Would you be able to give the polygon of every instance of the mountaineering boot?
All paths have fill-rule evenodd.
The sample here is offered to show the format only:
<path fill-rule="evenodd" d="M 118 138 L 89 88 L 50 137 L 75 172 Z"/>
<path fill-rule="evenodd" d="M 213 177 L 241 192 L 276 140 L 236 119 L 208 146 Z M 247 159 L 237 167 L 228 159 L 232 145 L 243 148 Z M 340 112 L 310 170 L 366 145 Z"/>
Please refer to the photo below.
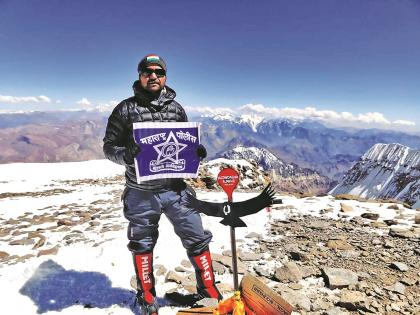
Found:
<path fill-rule="evenodd" d="M 140 306 L 140 314 L 143 315 L 158 315 L 158 309 L 159 309 L 158 305 L 155 300 L 152 304 L 146 303 L 142 295 L 143 294 L 137 294 L 137 305 Z"/>
<path fill-rule="evenodd" d="M 158 306 L 155 300 L 156 293 L 154 285 L 155 281 L 153 273 L 153 251 L 148 253 L 133 253 L 133 257 L 136 274 L 138 291 L 137 294 L 137 302 L 140 307 L 141 305 L 141 315 L 158 315 Z"/>
<path fill-rule="evenodd" d="M 209 249 L 207 247 L 201 254 L 194 256 L 188 256 L 191 262 L 195 269 L 197 285 L 197 294 L 202 298 L 214 298 L 220 300 L 223 298 L 215 284 L 215 280 L 210 253 Z"/>

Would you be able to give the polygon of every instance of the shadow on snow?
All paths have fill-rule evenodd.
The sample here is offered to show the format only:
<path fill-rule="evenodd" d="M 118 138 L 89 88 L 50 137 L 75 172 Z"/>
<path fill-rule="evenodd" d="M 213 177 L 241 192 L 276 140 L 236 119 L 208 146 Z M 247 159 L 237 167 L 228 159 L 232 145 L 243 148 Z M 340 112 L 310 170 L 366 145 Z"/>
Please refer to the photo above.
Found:
<path fill-rule="evenodd" d="M 71 270 L 66 270 L 61 266 L 52 260 L 48 260 L 41 264 L 30 279 L 26 282 L 19 292 L 31 298 L 38 308 L 36 313 L 42 313 L 50 311 L 60 311 L 68 307 L 76 305 L 80 305 L 86 308 L 108 308 L 114 305 L 130 309 L 135 314 L 140 314 L 135 305 L 135 292 L 126 289 L 113 287 L 108 277 L 104 274 L 97 272 L 87 272 Z"/>

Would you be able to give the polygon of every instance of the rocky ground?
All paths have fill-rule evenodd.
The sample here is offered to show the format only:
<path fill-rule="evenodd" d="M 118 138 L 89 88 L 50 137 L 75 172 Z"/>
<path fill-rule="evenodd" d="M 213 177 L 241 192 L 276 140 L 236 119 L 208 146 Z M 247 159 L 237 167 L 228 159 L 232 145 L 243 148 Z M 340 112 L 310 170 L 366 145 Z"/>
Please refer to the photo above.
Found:
<path fill-rule="evenodd" d="M 286 200 L 284 205 L 276 205 L 272 208 L 264 233 L 251 233 L 237 239 L 239 255 L 239 273 L 252 272 L 295 307 L 295 314 L 420 314 L 420 285 L 420 216 L 418 211 L 406 216 L 402 204 L 377 204 L 378 211 L 370 211 L 366 203 L 355 201 L 350 203 L 328 196 L 297 199 L 290 203 Z M 15 217 L 0 216 L 0 270 L 9 266 L 25 263 L 43 256 L 53 257 L 59 254 L 61 249 L 73 244 L 84 243 L 92 247 L 97 247 L 106 242 L 111 242 L 115 236 L 113 232 L 118 231 L 119 237 L 124 238 L 126 223 L 121 214 L 120 198 L 123 176 L 116 176 L 104 179 L 62 181 L 37 192 L 0 194 L 0 200 L 26 198 L 30 202 L 40 198 L 48 198 L 73 194 L 78 191 L 95 187 L 106 191 L 107 198 L 94 198 L 90 201 L 84 201 L 53 205 L 25 212 Z M 169 268 L 163 264 L 156 265 L 155 272 L 158 281 L 173 284 L 172 290 L 185 290 L 193 292 L 195 288 L 194 277 L 190 263 L 184 259 L 176 268 Z M 227 297 L 232 293 L 231 268 L 231 252 L 225 248 L 214 249 L 213 259 L 215 271 L 220 282 L 218 286 Z M 394 210 L 396 215 L 389 219 L 381 219 L 379 213 L 386 210 Z M 350 215 L 354 207 L 360 210 L 357 216 Z M 314 211 L 300 212 L 303 206 Z M 333 218 L 334 210 L 337 215 Z"/>

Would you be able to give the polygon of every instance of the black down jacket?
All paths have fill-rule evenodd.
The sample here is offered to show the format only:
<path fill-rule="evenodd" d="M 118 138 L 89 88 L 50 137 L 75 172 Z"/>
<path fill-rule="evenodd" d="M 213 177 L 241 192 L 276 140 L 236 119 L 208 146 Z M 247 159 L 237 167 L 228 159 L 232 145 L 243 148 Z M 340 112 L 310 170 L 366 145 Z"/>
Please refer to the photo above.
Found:
<path fill-rule="evenodd" d="M 187 122 L 187 116 L 182 106 L 174 100 L 176 94 L 174 90 L 166 86 L 158 99 L 153 99 L 148 92 L 140 87 L 138 81 L 133 83 L 134 96 L 124 100 L 117 105 L 109 117 L 103 142 L 103 150 L 106 158 L 118 164 L 125 165 L 126 169 L 125 175 L 126 179 L 126 186 L 137 189 L 157 192 L 161 192 L 171 190 L 176 190 L 185 185 L 182 179 L 160 179 L 145 181 L 140 184 L 137 184 L 134 164 L 129 165 L 125 163 L 123 159 L 125 148 L 129 142 L 134 142 L 133 135 L 133 123 L 140 122 L 149 122 L 153 121 L 162 122 Z"/>

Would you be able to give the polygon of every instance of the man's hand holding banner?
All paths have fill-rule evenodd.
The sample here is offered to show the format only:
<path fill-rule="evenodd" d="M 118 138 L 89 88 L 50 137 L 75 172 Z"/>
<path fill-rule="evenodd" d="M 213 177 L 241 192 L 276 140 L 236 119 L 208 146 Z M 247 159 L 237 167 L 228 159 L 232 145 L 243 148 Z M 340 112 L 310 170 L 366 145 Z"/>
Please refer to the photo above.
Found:
<path fill-rule="evenodd" d="M 188 178 L 197 177 L 200 159 L 197 154 L 197 149 L 200 143 L 200 139 L 199 124 L 195 122 L 148 122 L 144 123 L 133 123 L 133 129 L 134 141 L 141 147 L 141 153 L 136 156 L 135 163 L 138 184 L 142 181 L 163 178 Z"/>

